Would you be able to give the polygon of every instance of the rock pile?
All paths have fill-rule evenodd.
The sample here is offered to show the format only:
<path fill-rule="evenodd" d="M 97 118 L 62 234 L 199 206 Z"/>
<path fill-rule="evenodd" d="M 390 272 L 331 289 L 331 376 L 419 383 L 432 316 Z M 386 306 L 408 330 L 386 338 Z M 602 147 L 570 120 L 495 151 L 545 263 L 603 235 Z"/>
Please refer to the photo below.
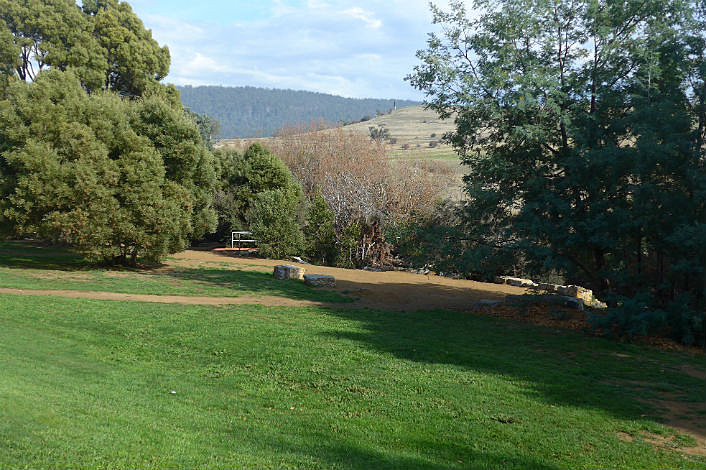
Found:
<path fill-rule="evenodd" d="M 602 309 L 607 308 L 607 305 L 594 297 L 592 290 L 580 286 L 572 285 L 565 286 L 561 285 L 546 283 L 537 283 L 529 279 L 518 278 L 506 276 L 500 276 L 495 279 L 496 283 L 509 285 L 533 289 L 550 294 L 557 294 L 558 297 L 562 297 L 580 299 L 583 305 L 593 308 Z"/>

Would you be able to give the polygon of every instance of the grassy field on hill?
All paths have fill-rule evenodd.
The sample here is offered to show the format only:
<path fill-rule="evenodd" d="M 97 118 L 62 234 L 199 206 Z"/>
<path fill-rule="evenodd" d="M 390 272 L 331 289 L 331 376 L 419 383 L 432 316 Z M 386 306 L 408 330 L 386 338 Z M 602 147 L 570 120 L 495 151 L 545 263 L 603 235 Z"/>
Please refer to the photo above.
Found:
<path fill-rule="evenodd" d="M 458 161 L 458 156 L 449 145 L 441 144 L 440 141 L 444 134 L 455 129 L 453 119 L 441 120 L 434 110 L 427 110 L 422 106 L 410 106 L 374 118 L 369 121 L 349 125 L 344 128 L 369 136 L 369 128 L 383 126 L 388 130 L 391 139 L 396 139 L 395 143 L 390 145 L 390 157 L 397 159 L 450 159 Z"/>
<path fill-rule="evenodd" d="M 689 454 L 703 432 L 706 364 L 703 355 L 617 343 L 572 332 L 479 315 L 434 311 L 399 313 L 350 308 L 176 305 L 0 294 L 0 468 L 118 467 L 123 468 L 225 468 L 419 469 L 704 468 L 706 457 Z M 93 268 L 67 252 L 5 244 L 0 262 L 0 285 L 17 282 L 18 275 L 36 280 L 56 275 L 55 283 L 92 282 L 109 271 Z M 252 272 L 223 265 L 192 268 L 229 271 L 230 278 L 199 276 L 184 280 L 185 293 L 199 285 L 201 296 L 238 288 L 238 272 Z M 268 286 L 263 279 L 262 295 L 324 295 L 293 280 Z M 101 282 L 100 289 L 126 290 L 117 276 Z M 89 275 L 89 280 L 71 281 L 71 274 Z M 662 423 L 681 422 L 676 428 Z"/>
<path fill-rule="evenodd" d="M 369 136 L 370 132 L 369 128 L 383 126 L 389 131 L 391 139 L 396 139 L 395 143 L 389 145 L 389 157 L 399 160 L 418 159 L 447 160 L 458 166 L 459 161 L 458 156 L 449 145 L 441 144 L 440 140 L 444 133 L 454 130 L 453 120 L 441 120 L 434 111 L 427 110 L 422 106 L 411 106 L 398 109 L 391 113 L 375 117 L 368 121 L 348 125 L 343 128 L 359 134 Z M 243 148 L 248 142 L 257 141 L 266 144 L 272 138 L 259 138 L 255 139 L 222 139 L 217 143 L 216 147 L 230 147 Z"/>
<path fill-rule="evenodd" d="M 461 187 L 461 180 L 465 172 L 458 156 L 451 146 L 439 142 L 443 134 L 454 130 L 453 120 L 440 120 L 434 111 L 427 110 L 422 106 L 412 106 L 398 109 L 390 113 L 375 117 L 368 121 L 347 125 L 344 129 L 366 136 L 370 135 L 370 127 L 377 128 L 382 125 L 389 131 L 390 139 L 396 139 L 395 143 L 388 143 L 387 156 L 400 165 L 412 160 L 429 160 L 448 169 L 451 176 L 449 187 Z M 238 139 L 222 139 L 216 143 L 216 148 L 233 148 L 244 150 L 251 142 L 259 142 L 266 146 L 273 138 Z M 460 198 L 461 193 L 460 189 L 453 189 L 450 193 L 453 199 Z"/>

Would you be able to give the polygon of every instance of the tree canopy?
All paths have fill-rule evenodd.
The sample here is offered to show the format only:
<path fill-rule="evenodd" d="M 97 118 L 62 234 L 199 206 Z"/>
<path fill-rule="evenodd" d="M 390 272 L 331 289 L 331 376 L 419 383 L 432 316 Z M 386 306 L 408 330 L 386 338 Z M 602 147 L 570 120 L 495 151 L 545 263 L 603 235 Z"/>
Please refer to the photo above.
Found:
<path fill-rule="evenodd" d="M 0 0 L 0 60 L 5 70 L 14 70 L 14 74 L 23 81 L 33 81 L 42 70 L 49 68 L 73 71 L 87 90 L 109 89 L 129 96 L 140 96 L 155 88 L 157 83 L 167 75 L 170 62 L 169 50 L 165 47 L 160 47 L 127 2 L 116 0 L 85 0 L 79 5 L 73 0 Z"/>
<path fill-rule="evenodd" d="M 469 264 L 459 268 L 485 278 L 495 274 L 488 258 L 523 260 L 535 271 L 559 270 L 570 282 L 586 282 L 611 299 L 614 306 L 626 305 L 624 297 L 641 298 L 637 316 L 653 311 L 655 324 L 664 319 L 674 302 L 703 310 L 706 299 L 706 175 L 704 167 L 705 95 L 704 40 L 706 29 L 703 2 L 672 0 L 585 0 L 570 2 L 550 0 L 480 0 L 473 3 L 474 14 L 470 19 L 462 1 L 451 2 L 450 12 L 433 7 L 434 20 L 444 32 L 430 35 L 427 49 L 417 53 L 421 62 L 408 78 L 413 85 L 427 94 L 428 105 L 445 118 L 456 113 L 456 131 L 447 136 L 467 165 L 464 225 L 456 237 Z M 686 335 L 704 335 L 703 315 L 700 321 L 680 330 Z"/>
<path fill-rule="evenodd" d="M 168 253 L 183 249 L 190 241 L 215 229 L 216 217 L 211 205 L 217 179 L 212 155 L 204 143 L 194 119 L 184 112 L 176 89 L 159 83 L 169 69 L 169 51 L 155 42 L 126 2 L 115 0 L 85 0 L 78 6 L 74 0 L 0 0 L 0 224 L 0 230 L 4 235 L 28 236 L 70 244 L 95 260 L 134 264 L 139 257 L 155 260 Z"/>
<path fill-rule="evenodd" d="M 157 97 L 128 101 L 111 92 L 86 94 L 77 78 L 72 73 L 53 70 L 41 73 L 31 85 L 18 81 L 10 85 L 8 98 L 0 103 L 0 227 L 4 233 L 36 237 L 70 244 L 94 259 L 133 264 L 138 256 L 154 259 L 186 247 L 190 238 L 198 238 L 215 227 L 215 216 L 209 202 L 215 183 L 212 156 L 201 144 L 199 132 L 192 121 Z"/>

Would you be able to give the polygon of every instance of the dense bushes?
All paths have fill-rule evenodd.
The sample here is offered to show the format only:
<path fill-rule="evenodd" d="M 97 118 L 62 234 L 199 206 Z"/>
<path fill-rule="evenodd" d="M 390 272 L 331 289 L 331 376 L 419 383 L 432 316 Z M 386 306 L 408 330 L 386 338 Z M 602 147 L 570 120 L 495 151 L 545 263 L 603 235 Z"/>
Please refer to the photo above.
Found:
<path fill-rule="evenodd" d="M 433 211 L 435 203 L 442 198 L 451 181 L 449 170 L 429 162 L 391 161 L 387 155 L 384 142 L 338 128 L 325 130 L 315 126 L 282 129 L 272 145 L 274 151 L 280 156 L 300 182 L 307 200 L 312 201 L 322 207 L 322 201 L 315 202 L 319 194 L 333 214 L 333 225 L 338 253 L 333 257 L 328 247 L 314 258 L 326 259 L 326 263 L 350 267 L 385 264 L 390 262 L 391 245 L 384 234 L 388 229 L 407 220 L 414 214 L 428 214 Z"/>
<path fill-rule="evenodd" d="M 115 263 L 136 263 L 138 257 L 153 260 L 186 247 L 191 239 L 201 237 L 215 228 L 215 214 L 211 206 L 216 181 L 212 155 L 204 145 L 193 119 L 185 116 L 176 88 L 159 83 L 168 73 L 170 59 L 167 47 L 160 47 L 127 3 L 116 0 L 95 1 L 47 0 L 24 2 L 0 0 L 0 201 L 0 230 L 3 235 L 26 236 L 70 244 L 90 258 Z"/>
<path fill-rule="evenodd" d="M 217 236 L 221 239 L 229 238 L 231 230 L 250 230 L 259 242 L 260 254 L 269 257 L 281 257 L 291 255 L 300 255 L 303 247 L 302 216 L 304 204 L 301 187 L 281 160 L 267 149 L 256 143 L 252 145 L 243 153 L 233 150 L 219 150 L 215 153 L 220 171 L 220 187 L 216 190 L 215 205 L 218 216 L 218 227 Z"/>
<path fill-rule="evenodd" d="M 9 87 L 6 100 L 0 102 L 0 226 L 5 235 L 31 236 L 70 244 L 91 258 L 123 263 L 133 263 L 140 257 L 159 259 L 162 255 L 185 248 L 191 238 L 196 238 L 213 229 L 215 217 L 210 205 L 215 179 L 212 156 L 202 145 L 196 126 L 176 108 L 157 95 L 129 102 L 114 93 L 100 92 L 88 95 L 73 74 L 52 70 L 40 74 L 34 83 L 14 82 Z"/>

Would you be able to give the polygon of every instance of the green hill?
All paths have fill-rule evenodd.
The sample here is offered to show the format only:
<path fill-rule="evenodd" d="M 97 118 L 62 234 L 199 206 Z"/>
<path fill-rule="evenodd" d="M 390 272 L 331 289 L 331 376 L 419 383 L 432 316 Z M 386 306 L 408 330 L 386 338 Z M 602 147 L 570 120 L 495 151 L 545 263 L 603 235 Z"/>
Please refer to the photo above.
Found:
<path fill-rule="evenodd" d="M 272 136 L 278 129 L 290 124 L 296 124 L 322 119 L 332 123 L 357 121 L 366 116 L 375 116 L 377 111 L 386 112 L 396 106 L 402 107 L 420 104 L 410 100 L 376 99 L 355 99 L 314 92 L 250 87 L 192 86 L 179 87 L 183 104 L 195 112 L 208 114 L 217 120 L 221 126 L 220 138 L 226 138 Z"/>

